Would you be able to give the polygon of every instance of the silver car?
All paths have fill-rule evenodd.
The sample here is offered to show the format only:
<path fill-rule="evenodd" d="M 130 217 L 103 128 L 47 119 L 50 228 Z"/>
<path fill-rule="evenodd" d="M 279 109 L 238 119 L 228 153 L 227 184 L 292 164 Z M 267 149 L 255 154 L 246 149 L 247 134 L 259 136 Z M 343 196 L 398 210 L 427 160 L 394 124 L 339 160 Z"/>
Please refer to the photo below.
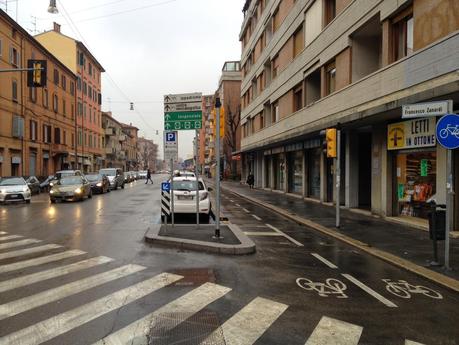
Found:
<path fill-rule="evenodd" d="M 31 191 L 23 177 L 4 177 L 0 179 L 0 203 L 13 202 L 23 202 L 30 203 L 31 199 Z"/>
<path fill-rule="evenodd" d="M 99 170 L 99 174 L 104 175 L 108 178 L 110 183 L 110 187 L 112 190 L 116 190 L 120 186 L 123 190 L 124 188 L 125 183 L 124 179 L 124 175 L 121 169 L 117 168 L 104 168 L 106 169 L 101 169 Z"/>

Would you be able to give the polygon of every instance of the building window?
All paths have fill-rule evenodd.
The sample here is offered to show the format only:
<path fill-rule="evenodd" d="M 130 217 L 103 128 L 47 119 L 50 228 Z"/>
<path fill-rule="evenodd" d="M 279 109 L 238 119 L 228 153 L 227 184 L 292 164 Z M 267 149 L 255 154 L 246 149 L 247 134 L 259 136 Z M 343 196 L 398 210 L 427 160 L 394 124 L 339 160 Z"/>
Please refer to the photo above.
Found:
<path fill-rule="evenodd" d="M 57 94 L 54 94 L 53 97 L 53 108 L 54 112 L 56 112 L 57 114 L 58 110 L 58 98 Z"/>
<path fill-rule="evenodd" d="M 0 56 L 2 56 L 3 44 L 2 46 L 2 41 L 0 38 Z M 0 172 L 1 174 L 1 170 Z"/>
<path fill-rule="evenodd" d="M 37 131 L 38 127 L 38 123 L 36 121 L 30 120 L 30 140 L 32 141 L 36 141 L 38 138 Z"/>
<path fill-rule="evenodd" d="M 73 120 L 75 116 L 75 108 L 74 104 L 71 104 L 71 119 Z"/>
<path fill-rule="evenodd" d="M 324 26 L 328 25 L 336 16 L 336 0 L 325 0 L 324 5 Z"/>
<path fill-rule="evenodd" d="M 83 91 L 84 95 L 87 95 L 87 83 L 85 82 L 83 82 Z"/>
<path fill-rule="evenodd" d="M 88 94 L 91 99 L 92 99 L 93 95 L 92 88 L 89 84 L 88 87 Z"/>
<path fill-rule="evenodd" d="M 60 130 L 59 128 L 55 128 L 54 131 L 54 143 L 57 144 L 61 144 Z"/>
<path fill-rule="evenodd" d="M 66 102 L 63 98 L 62 103 L 63 114 L 65 117 L 66 113 Z"/>
<path fill-rule="evenodd" d="M 13 115 L 13 119 L 12 136 L 16 138 L 23 138 L 24 134 L 24 118 L 21 117 L 17 115 Z"/>
<path fill-rule="evenodd" d="M 325 87 L 326 95 L 328 95 L 334 92 L 336 87 L 336 68 L 335 61 L 333 61 L 328 64 L 325 67 L 326 89 Z"/>
<path fill-rule="evenodd" d="M 301 110 L 303 107 L 303 86 L 300 84 L 293 89 L 293 112 L 295 112 Z"/>
<path fill-rule="evenodd" d="M 82 89 L 82 81 L 80 76 L 78 76 L 77 79 L 77 88 L 80 92 Z"/>
<path fill-rule="evenodd" d="M 66 131 L 64 129 L 63 131 L 62 144 L 67 145 Z"/>
<path fill-rule="evenodd" d="M 65 76 L 63 74 L 61 77 L 61 82 L 62 88 L 65 92 L 67 88 L 67 81 Z"/>
<path fill-rule="evenodd" d="M 12 80 L 12 100 L 15 102 L 19 101 L 18 100 L 18 93 L 17 82 L 16 80 Z"/>
<path fill-rule="evenodd" d="M 75 94 L 75 83 L 72 81 L 70 81 L 70 93 L 73 97 Z"/>
<path fill-rule="evenodd" d="M 71 135 L 71 145 L 73 149 L 75 146 L 75 136 L 73 132 Z"/>
<path fill-rule="evenodd" d="M 296 57 L 303 51 L 304 47 L 304 34 L 303 25 L 301 25 L 293 35 L 293 55 L 294 59 Z"/>
<path fill-rule="evenodd" d="M 274 12 L 272 18 L 272 26 L 273 24 L 272 31 L 273 33 L 277 31 L 280 26 L 280 19 L 279 8 L 277 8 Z"/>
<path fill-rule="evenodd" d="M 10 47 L 10 64 L 14 66 L 15 67 L 19 67 L 20 61 L 20 55 L 17 49 L 13 47 Z"/>
<path fill-rule="evenodd" d="M 409 8 L 392 20 L 392 28 L 391 26 L 392 34 L 392 60 L 396 61 L 400 59 L 413 53 L 413 26 L 414 24 L 412 12 L 412 8 Z"/>
<path fill-rule="evenodd" d="M 29 100 L 30 98 L 31 102 L 36 103 L 37 97 L 37 88 L 33 87 L 29 87 Z"/>
<path fill-rule="evenodd" d="M 272 68 L 272 79 L 276 78 L 279 72 L 279 57 L 278 55 L 274 57 L 271 64 Z"/>
<path fill-rule="evenodd" d="M 43 89 L 43 106 L 46 108 L 48 108 L 49 104 L 48 94 L 48 90 L 47 89 Z"/>
<path fill-rule="evenodd" d="M 279 107 L 279 102 L 277 101 L 272 104 L 272 119 L 271 123 L 275 123 L 279 121 L 280 120 Z"/>
<path fill-rule="evenodd" d="M 57 69 L 54 69 L 54 83 L 56 86 L 59 85 L 59 73 Z"/>
<path fill-rule="evenodd" d="M 43 142 L 46 143 L 51 143 L 51 126 L 47 125 L 43 125 Z"/>
<path fill-rule="evenodd" d="M 91 63 L 88 63 L 89 69 L 89 75 L 92 76 L 93 74 L 93 68 Z"/>

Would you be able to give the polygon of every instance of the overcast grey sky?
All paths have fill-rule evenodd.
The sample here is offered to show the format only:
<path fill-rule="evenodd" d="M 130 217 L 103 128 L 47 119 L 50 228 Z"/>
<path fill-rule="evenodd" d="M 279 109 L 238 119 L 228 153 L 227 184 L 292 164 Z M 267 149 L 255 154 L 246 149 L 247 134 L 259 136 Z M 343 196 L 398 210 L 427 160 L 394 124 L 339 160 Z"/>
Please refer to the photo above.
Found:
<path fill-rule="evenodd" d="M 170 93 L 201 92 L 211 95 L 216 89 L 224 60 L 240 60 L 240 44 L 238 36 L 243 18 L 242 12 L 243 0 L 60 0 L 56 2 L 61 13 L 53 15 L 47 12 L 49 0 L 18 0 L 18 22 L 33 35 L 35 28 L 33 16 L 36 17 L 36 31 L 40 32 L 51 29 L 53 20 L 61 24 L 63 33 L 85 42 L 89 48 L 107 72 L 103 79 L 103 110 L 111 109 L 115 117 L 122 122 L 131 123 L 141 129 L 140 134 L 160 144 L 162 156 L 163 106 L 163 95 Z M 185 159 L 192 154 L 192 139 L 195 131 L 182 131 L 179 135 L 179 155 Z M 16 20 L 16 2 L 9 1 L 8 10 L 9 15 Z M 129 111 L 129 100 L 134 102 L 136 111 Z M 70 26 L 66 12 L 77 27 Z M 156 129 L 160 135 L 156 136 Z"/>

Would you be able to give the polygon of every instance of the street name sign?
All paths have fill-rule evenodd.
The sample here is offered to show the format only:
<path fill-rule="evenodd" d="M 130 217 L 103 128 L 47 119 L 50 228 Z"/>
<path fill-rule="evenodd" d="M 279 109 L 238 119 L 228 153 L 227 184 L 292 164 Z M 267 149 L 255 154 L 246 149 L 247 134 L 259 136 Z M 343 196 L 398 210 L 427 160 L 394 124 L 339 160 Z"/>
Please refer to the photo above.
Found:
<path fill-rule="evenodd" d="M 441 116 L 447 114 L 450 107 L 451 100 L 446 100 L 442 101 L 439 101 L 424 103 L 411 104 L 407 105 L 403 105 L 402 110 L 402 118 L 411 118 L 426 117 Z"/>
<path fill-rule="evenodd" d="M 201 102 L 202 98 L 202 93 L 189 93 L 187 94 L 172 94 L 164 96 L 164 111 L 165 115 L 164 120 L 165 131 L 178 130 L 194 130 L 202 128 L 202 106 Z"/>
<path fill-rule="evenodd" d="M 444 116 L 438 121 L 436 129 L 436 134 L 437 140 L 441 145 L 447 149 L 453 150 L 454 149 L 459 148 L 459 115 L 455 114 L 449 114 Z"/>

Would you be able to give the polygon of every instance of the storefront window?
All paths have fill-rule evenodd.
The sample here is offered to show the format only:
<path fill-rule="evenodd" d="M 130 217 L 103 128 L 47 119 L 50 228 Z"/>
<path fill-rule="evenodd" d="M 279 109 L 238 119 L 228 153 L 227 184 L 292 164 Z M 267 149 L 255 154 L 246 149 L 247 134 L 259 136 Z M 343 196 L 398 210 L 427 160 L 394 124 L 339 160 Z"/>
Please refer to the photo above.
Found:
<path fill-rule="evenodd" d="M 309 185 L 308 192 L 308 196 L 314 198 L 320 198 L 320 170 L 321 152 L 321 148 L 309 150 L 308 161 L 308 178 L 309 176 L 308 185 Z"/>
<path fill-rule="evenodd" d="M 301 151 L 297 151 L 289 154 L 288 167 L 288 174 L 289 192 L 291 193 L 302 194 L 302 187 L 303 173 L 302 164 L 303 156 Z"/>
<path fill-rule="evenodd" d="M 421 151 L 419 152 L 398 152 L 396 158 L 396 178 L 397 183 L 395 192 L 397 197 L 398 205 L 398 215 L 407 216 L 422 218 L 426 218 L 430 208 L 427 202 L 436 192 L 436 151 Z"/>
<path fill-rule="evenodd" d="M 284 156 L 280 154 L 273 156 L 274 176 L 274 188 L 272 189 L 279 190 L 284 190 L 285 188 L 285 163 Z"/>

